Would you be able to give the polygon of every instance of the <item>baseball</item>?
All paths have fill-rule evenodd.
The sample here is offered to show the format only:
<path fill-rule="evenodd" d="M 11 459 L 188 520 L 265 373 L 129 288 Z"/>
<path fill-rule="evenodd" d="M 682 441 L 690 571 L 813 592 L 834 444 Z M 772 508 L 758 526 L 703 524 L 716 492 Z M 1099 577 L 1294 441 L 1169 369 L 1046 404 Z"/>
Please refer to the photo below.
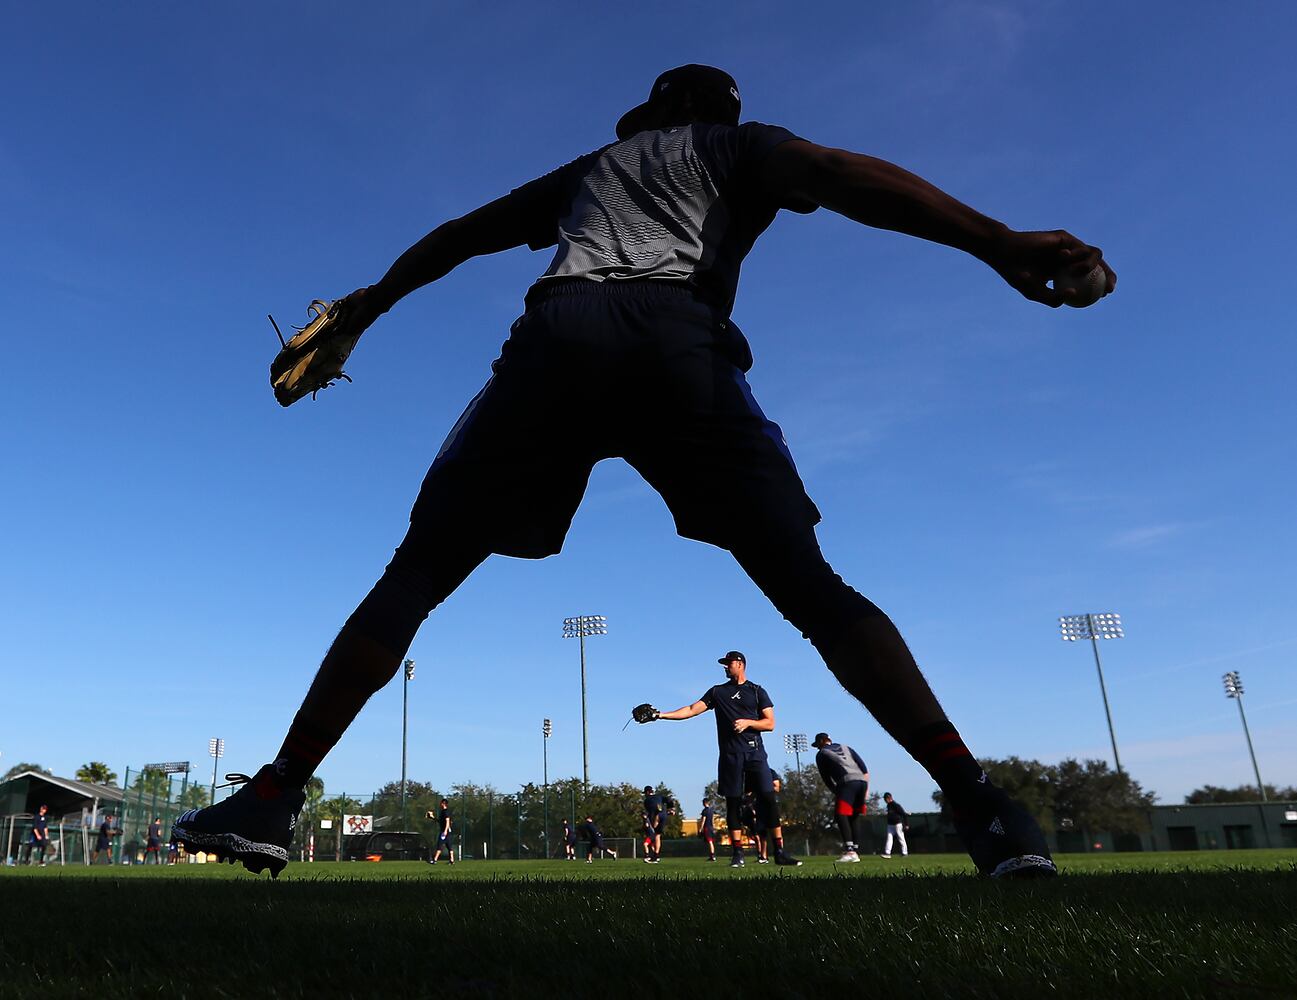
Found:
<path fill-rule="evenodd" d="M 1055 278 L 1053 283 L 1055 290 L 1065 292 L 1073 291 L 1077 294 L 1065 300 L 1067 305 L 1080 308 L 1092 305 L 1106 294 L 1106 272 L 1100 263 L 1083 276 L 1077 277 L 1065 271 Z"/>

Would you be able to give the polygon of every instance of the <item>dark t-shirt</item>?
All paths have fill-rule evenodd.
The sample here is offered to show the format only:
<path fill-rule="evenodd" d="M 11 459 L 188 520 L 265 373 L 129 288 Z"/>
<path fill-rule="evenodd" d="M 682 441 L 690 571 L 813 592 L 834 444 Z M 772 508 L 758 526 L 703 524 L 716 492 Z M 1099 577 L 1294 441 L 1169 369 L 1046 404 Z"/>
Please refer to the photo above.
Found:
<path fill-rule="evenodd" d="M 449 833 L 451 828 L 450 825 L 450 813 L 449 808 L 443 807 L 438 810 L 438 834 L 439 838 L 443 833 Z"/>
<path fill-rule="evenodd" d="M 714 810 L 709 806 L 703 809 L 700 821 L 700 829 L 709 832 L 713 829 L 714 819 Z"/>
<path fill-rule="evenodd" d="M 651 822 L 658 814 L 666 810 L 665 801 L 662 795 L 654 793 L 644 797 L 644 809 Z"/>
<path fill-rule="evenodd" d="M 752 122 L 736 126 L 699 124 L 644 131 L 583 156 L 513 191 L 533 250 L 557 245 L 556 257 L 534 287 L 538 290 L 556 280 L 573 278 L 592 281 L 662 280 L 686 284 L 727 314 L 733 305 L 742 261 L 781 207 L 800 212 L 814 211 L 815 204 L 782 199 L 763 187 L 760 165 L 773 148 L 798 136 L 781 127 Z"/>
<path fill-rule="evenodd" d="M 105 820 L 100 824 L 98 836 L 98 844 L 101 846 L 107 846 L 111 836 L 112 826 L 109 820 Z"/>
<path fill-rule="evenodd" d="M 574 843 L 576 839 L 576 836 L 573 830 L 569 826 L 564 826 L 563 836 L 565 843 L 570 844 Z"/>
<path fill-rule="evenodd" d="M 907 819 L 908 815 L 901 805 L 893 799 L 891 802 L 886 803 L 887 815 L 886 820 L 888 824 L 901 824 Z"/>
<path fill-rule="evenodd" d="M 161 824 L 156 822 L 149 825 L 147 837 L 149 846 L 160 846 L 161 838 Z"/>
<path fill-rule="evenodd" d="M 739 719 L 761 720 L 763 709 L 773 708 L 773 703 L 764 688 L 750 680 L 740 685 L 732 680 L 705 691 L 700 699 L 715 715 L 719 748 L 723 751 L 740 751 L 749 749 L 754 739 L 757 749 L 764 749 L 760 732 L 749 730 L 740 734 L 733 731 L 733 723 Z"/>
<path fill-rule="evenodd" d="M 593 822 L 584 822 L 578 826 L 578 832 L 585 841 L 594 842 L 602 837 L 597 825 Z"/>
<path fill-rule="evenodd" d="M 32 834 L 32 839 L 44 841 L 47 837 L 48 817 L 37 814 L 33 819 Z"/>

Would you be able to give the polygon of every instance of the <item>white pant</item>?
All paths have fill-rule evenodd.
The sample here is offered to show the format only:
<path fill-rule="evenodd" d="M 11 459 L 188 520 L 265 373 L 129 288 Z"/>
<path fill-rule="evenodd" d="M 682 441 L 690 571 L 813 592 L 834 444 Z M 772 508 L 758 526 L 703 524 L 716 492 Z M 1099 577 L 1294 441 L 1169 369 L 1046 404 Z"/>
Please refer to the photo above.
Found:
<path fill-rule="evenodd" d="M 896 824 L 888 824 L 884 848 L 882 853 L 885 855 L 892 855 L 893 836 L 899 843 L 901 856 L 905 856 L 909 853 L 904 834 L 904 828 L 902 823 Z"/>

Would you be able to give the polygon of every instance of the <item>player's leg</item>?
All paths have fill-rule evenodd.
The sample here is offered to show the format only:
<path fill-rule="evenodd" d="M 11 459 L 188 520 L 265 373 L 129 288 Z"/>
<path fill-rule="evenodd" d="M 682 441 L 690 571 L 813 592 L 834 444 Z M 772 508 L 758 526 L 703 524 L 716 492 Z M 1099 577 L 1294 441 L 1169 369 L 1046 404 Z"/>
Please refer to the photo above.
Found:
<path fill-rule="evenodd" d="M 901 855 L 908 856 L 908 847 L 905 836 L 904 823 L 898 824 L 896 833 Z"/>
<path fill-rule="evenodd" d="M 773 785 L 773 777 L 766 754 L 762 752 L 747 757 L 744 780 L 754 793 L 758 825 L 766 842 L 761 854 L 766 857 L 768 849 L 773 846 L 774 862 L 782 866 L 799 866 L 803 863 L 785 850 L 777 798 Z"/>
<path fill-rule="evenodd" d="M 929 773 L 945 793 L 958 829 L 978 868 L 985 874 L 1055 874 L 1040 827 L 1029 814 L 986 780 L 985 774 L 938 703 L 898 630 L 882 611 L 843 582 L 823 558 L 812 529 L 769 532 L 759 539 L 731 546 L 735 558 L 785 618 L 811 640 L 839 682 L 867 708 L 879 722 Z"/>
<path fill-rule="evenodd" d="M 885 858 L 890 858 L 892 854 L 892 850 L 894 833 L 894 824 L 888 823 L 882 855 Z"/>

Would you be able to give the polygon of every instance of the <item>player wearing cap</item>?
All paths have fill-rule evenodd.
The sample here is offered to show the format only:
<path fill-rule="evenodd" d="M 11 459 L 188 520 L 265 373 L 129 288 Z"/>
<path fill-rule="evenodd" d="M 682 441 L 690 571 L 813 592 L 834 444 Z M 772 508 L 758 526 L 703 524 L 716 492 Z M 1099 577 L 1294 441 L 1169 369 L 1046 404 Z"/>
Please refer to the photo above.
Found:
<path fill-rule="evenodd" d="M 701 801 L 703 806 L 699 821 L 698 835 L 704 840 L 708 850 L 708 862 L 716 862 L 714 814 L 714 810 L 706 798 Z"/>
<path fill-rule="evenodd" d="M 854 749 L 843 744 L 832 742 L 828 734 L 821 732 L 816 735 L 812 745 L 817 748 L 816 765 L 825 784 L 835 795 L 835 815 L 843 840 L 843 852 L 838 861 L 844 863 L 859 863 L 858 847 L 867 806 L 869 773 L 864 761 Z"/>
<path fill-rule="evenodd" d="M 430 860 L 431 864 L 436 865 L 439 861 L 443 851 L 447 851 L 449 864 L 454 866 L 455 860 L 452 836 L 452 818 L 448 800 L 444 798 L 440 800 L 436 815 L 438 834 L 435 852 Z M 433 818 L 434 814 L 430 809 L 427 814 L 427 818 Z"/>
<path fill-rule="evenodd" d="M 662 835 L 668 806 L 664 797 L 651 786 L 645 785 L 644 790 L 644 811 L 648 834 L 645 861 L 649 863 L 657 863 L 660 856 Z"/>
<path fill-rule="evenodd" d="M 779 427 L 761 411 L 746 380 L 753 354 L 731 317 L 742 261 L 781 209 L 806 214 L 822 206 L 859 223 L 954 247 L 986 263 L 1023 297 L 1055 307 L 1080 293 L 1049 286 L 1055 276 L 1101 270 L 1106 293 L 1117 281 L 1098 250 L 1065 232 L 1019 232 L 981 214 L 910 172 L 878 158 L 812 143 L 781 127 L 740 120 L 741 100 L 733 77 L 712 67 L 689 64 L 659 75 L 647 100 L 621 117 L 614 140 L 431 232 L 399 257 L 379 282 L 349 295 L 349 311 L 362 330 L 406 296 L 473 258 L 517 247 L 556 248 L 550 265 L 534 283 L 487 382 L 457 422 L 434 460 L 411 511 L 409 529 L 384 573 L 337 634 L 276 756 L 229 799 L 179 818 L 174 834 L 187 845 L 237 858 L 256 870 L 283 868 L 306 782 L 373 693 L 393 679 L 421 623 L 492 553 L 537 559 L 559 552 L 595 462 L 621 456 L 663 496 L 681 535 L 726 548 L 785 618 L 813 643 L 834 675 L 935 778 L 978 869 L 992 875 L 1054 873 L 1035 820 L 989 783 L 933 695 L 897 629 L 878 607 L 844 583 L 821 554 L 814 529 L 821 515 L 807 494 Z"/>
<path fill-rule="evenodd" d="M 883 797 L 887 811 L 887 832 L 884 846 L 881 856 L 888 859 L 892 857 L 893 838 L 899 843 L 901 856 L 905 856 L 909 853 L 905 837 L 905 832 L 907 828 L 908 814 L 899 803 L 895 801 L 889 791 Z"/>
<path fill-rule="evenodd" d="M 617 855 L 615 851 L 605 846 L 602 834 L 592 815 L 586 815 L 583 823 L 578 826 L 577 832 L 586 843 L 586 864 L 592 863 L 594 855 L 597 849 L 601 857 L 606 852 L 616 859 Z"/>
<path fill-rule="evenodd" d="M 567 818 L 564 818 L 562 822 L 563 831 L 562 836 L 565 853 L 565 860 L 571 861 L 575 861 L 575 854 L 576 834 Z"/>
<path fill-rule="evenodd" d="M 731 867 L 744 867 L 744 855 L 737 833 L 743 828 L 742 809 L 744 792 L 752 792 L 761 823 L 774 840 L 776 865 L 799 866 L 801 862 L 784 851 L 782 833 L 770 767 L 760 733 L 773 731 L 775 723 L 773 703 L 763 687 L 746 679 L 746 656 L 737 650 L 731 650 L 717 660 L 724 667 L 727 682 L 708 689 L 695 703 L 669 712 L 656 713 L 657 719 L 680 720 L 692 718 L 710 710 L 715 714 L 719 751 L 717 792 L 726 799 L 727 819 L 733 847 Z"/>

